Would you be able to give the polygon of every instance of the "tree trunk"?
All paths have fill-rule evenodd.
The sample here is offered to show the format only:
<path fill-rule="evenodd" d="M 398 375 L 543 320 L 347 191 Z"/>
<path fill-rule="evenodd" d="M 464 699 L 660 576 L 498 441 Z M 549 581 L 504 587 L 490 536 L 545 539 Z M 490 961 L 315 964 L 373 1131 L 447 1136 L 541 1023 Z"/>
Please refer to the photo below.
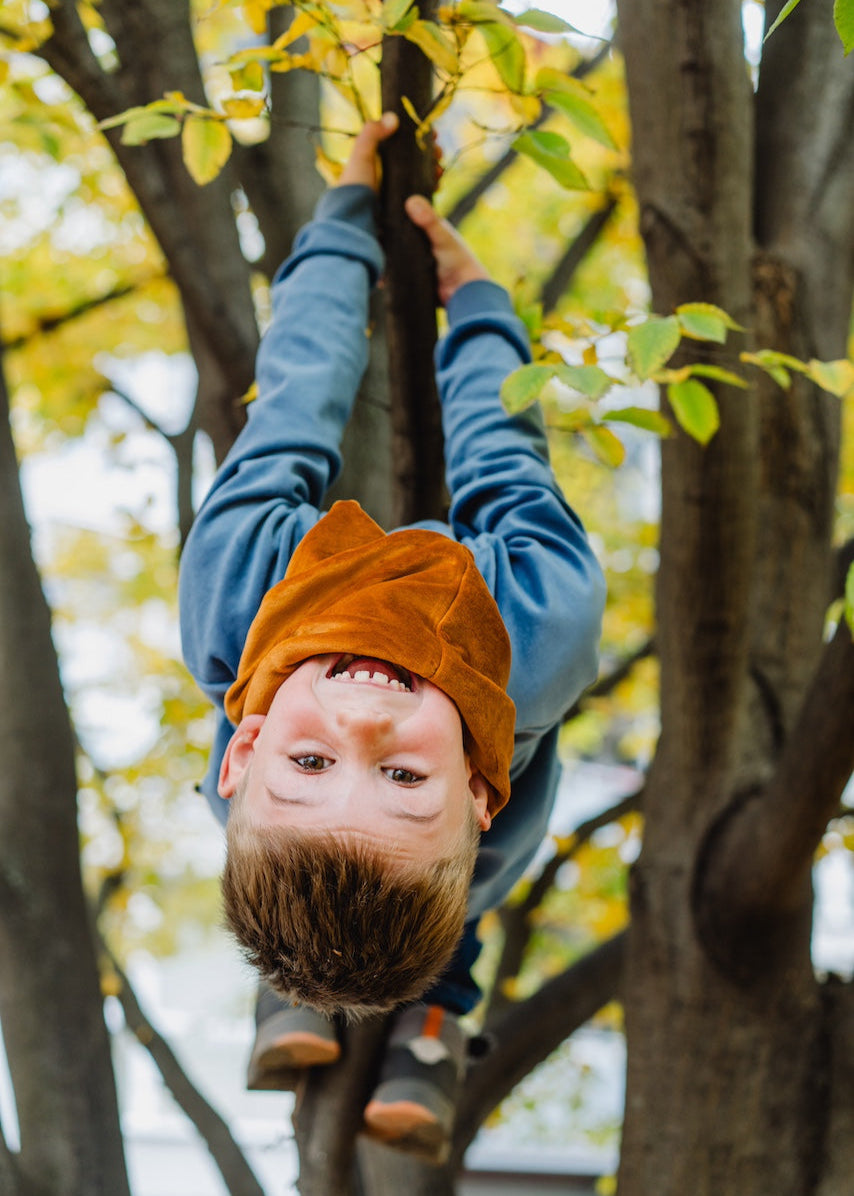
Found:
<path fill-rule="evenodd" d="M 20 1127 L 21 1149 L 17 1158 L 6 1152 L 0 1134 L 0 1176 L 5 1176 L 4 1193 L 74 1196 L 120 1196 L 129 1192 L 98 973 L 83 896 L 79 859 L 73 738 L 63 697 L 48 610 L 33 561 L 19 483 L 5 385 L 0 371 L 0 642 L 0 664 L 5 690 L 5 713 L 0 725 L 0 932 L 0 1014 Z"/>
<path fill-rule="evenodd" d="M 788 758 L 781 756 L 821 653 L 821 629 L 829 593 L 830 540 L 840 405 L 803 384 L 784 397 L 763 382 L 752 395 L 718 389 L 722 428 L 705 451 L 680 434 L 662 446 L 663 494 L 657 640 L 661 657 L 662 735 L 645 794 L 645 844 L 631 883 L 632 918 L 625 989 L 629 1063 L 619 1194 L 791 1196 L 817 1192 L 829 1165 L 826 1149 L 834 1099 L 850 1083 L 810 961 L 811 910 L 809 861 L 851 766 L 844 721 L 832 720 L 846 750 L 831 770 L 810 769 L 812 744 L 797 738 L 812 784 L 786 798 Z M 655 309 L 667 313 L 678 303 L 700 299 L 719 304 L 777 348 L 800 355 L 843 356 L 852 291 L 851 74 L 834 39 L 828 5 L 805 5 L 771 37 L 757 98 L 749 94 L 738 0 L 710 7 L 699 0 L 633 0 L 619 5 L 634 134 L 634 169 Z M 831 261 L 837 263 L 831 304 L 817 285 Z M 845 668 L 851 655 L 844 634 L 829 654 Z M 844 684 L 840 706 L 850 720 L 853 700 Z M 839 1026 L 847 1026 L 840 1001 L 832 1002 Z M 826 1178 L 822 1196 L 843 1191 Z"/>

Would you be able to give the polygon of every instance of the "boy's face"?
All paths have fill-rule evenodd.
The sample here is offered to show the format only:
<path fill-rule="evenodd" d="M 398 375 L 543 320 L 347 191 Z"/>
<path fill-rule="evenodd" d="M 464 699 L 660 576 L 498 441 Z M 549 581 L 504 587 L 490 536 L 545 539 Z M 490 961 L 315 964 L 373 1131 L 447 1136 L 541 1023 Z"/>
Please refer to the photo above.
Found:
<path fill-rule="evenodd" d="M 219 781 L 220 795 L 230 799 L 243 779 L 245 815 L 258 826 L 288 826 L 326 831 L 394 848 L 395 858 L 425 863 L 452 855 L 465 835 L 473 807 L 481 829 L 489 828 L 488 785 L 480 773 L 472 769 L 463 747 L 462 723 L 455 704 L 433 684 L 382 661 L 337 654 L 314 657 L 303 662 L 278 690 L 267 715 L 250 715 L 243 719 L 226 749 Z"/>

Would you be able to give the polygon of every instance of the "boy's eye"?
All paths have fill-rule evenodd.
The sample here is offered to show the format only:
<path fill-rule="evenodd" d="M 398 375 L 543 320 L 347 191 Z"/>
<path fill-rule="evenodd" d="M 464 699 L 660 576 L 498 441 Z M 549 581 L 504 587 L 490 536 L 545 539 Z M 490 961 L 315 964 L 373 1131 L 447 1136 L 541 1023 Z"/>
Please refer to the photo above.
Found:
<path fill-rule="evenodd" d="M 321 755 L 309 754 L 302 756 L 292 757 L 293 762 L 302 770 L 308 772 L 318 772 L 324 770 L 331 762 Z"/>
<path fill-rule="evenodd" d="M 422 777 L 405 768 L 396 767 L 385 770 L 389 779 L 398 784 L 409 785 L 414 785 L 421 781 Z"/>

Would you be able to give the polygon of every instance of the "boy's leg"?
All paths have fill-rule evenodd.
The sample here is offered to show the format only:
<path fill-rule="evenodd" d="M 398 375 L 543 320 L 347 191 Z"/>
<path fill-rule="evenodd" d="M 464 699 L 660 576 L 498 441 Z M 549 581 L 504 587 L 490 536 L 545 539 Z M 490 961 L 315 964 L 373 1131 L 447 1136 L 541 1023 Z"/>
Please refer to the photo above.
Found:
<path fill-rule="evenodd" d="M 305 1006 L 287 1002 L 262 982 L 259 988 L 256 1006 L 256 1035 L 248 1067 L 247 1087 L 251 1089 L 291 1090 L 294 1086 L 300 1069 L 334 1063 L 341 1055 L 333 1021 Z"/>
<path fill-rule="evenodd" d="M 469 971 L 480 950 L 475 923 L 467 925 L 449 969 L 422 1001 L 407 1007 L 396 1015 L 386 1047 L 379 1082 L 365 1110 L 365 1131 L 370 1137 L 434 1163 L 442 1163 L 449 1155 L 459 1091 L 468 1056 L 468 1040 L 458 1016 L 471 1011 L 481 994 Z"/>

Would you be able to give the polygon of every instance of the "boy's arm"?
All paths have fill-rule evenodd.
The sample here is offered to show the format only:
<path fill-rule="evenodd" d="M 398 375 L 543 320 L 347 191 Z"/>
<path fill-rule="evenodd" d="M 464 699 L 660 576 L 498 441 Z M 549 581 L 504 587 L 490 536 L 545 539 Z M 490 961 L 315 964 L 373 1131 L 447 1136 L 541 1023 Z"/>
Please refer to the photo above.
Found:
<path fill-rule="evenodd" d="M 394 129 L 375 121 L 358 137 L 341 185 L 321 197 L 313 221 L 300 232 L 291 255 L 273 278 L 273 319 L 259 349 L 256 373 L 258 396 L 249 406 L 247 423 L 221 467 L 195 521 L 182 556 L 180 596 L 183 651 L 188 667 L 211 698 L 218 703 L 235 674 L 245 637 L 265 592 L 282 577 L 295 547 L 320 516 L 319 505 L 340 467 L 340 442 L 368 357 L 366 334 L 369 294 L 382 269 L 382 254 L 374 234 L 374 181 L 369 170 L 377 143 Z"/>
<path fill-rule="evenodd" d="M 491 280 L 456 233 L 422 200 L 408 201 L 407 210 L 429 237 L 437 264 L 441 298 L 447 309 L 449 332 L 437 350 L 437 372 L 442 403 L 447 477 L 451 498 L 450 520 L 456 537 L 470 547 L 500 609 L 511 638 L 513 658 L 509 691 L 517 707 L 517 767 L 525 762 L 525 741 L 534 749 L 539 735 L 555 723 L 595 676 L 604 592 L 604 580 L 580 522 L 562 497 L 550 467 L 541 416 L 537 406 L 511 418 L 499 398 L 501 383 L 515 368 L 531 359 L 525 326 L 514 315 L 508 294 Z"/>

